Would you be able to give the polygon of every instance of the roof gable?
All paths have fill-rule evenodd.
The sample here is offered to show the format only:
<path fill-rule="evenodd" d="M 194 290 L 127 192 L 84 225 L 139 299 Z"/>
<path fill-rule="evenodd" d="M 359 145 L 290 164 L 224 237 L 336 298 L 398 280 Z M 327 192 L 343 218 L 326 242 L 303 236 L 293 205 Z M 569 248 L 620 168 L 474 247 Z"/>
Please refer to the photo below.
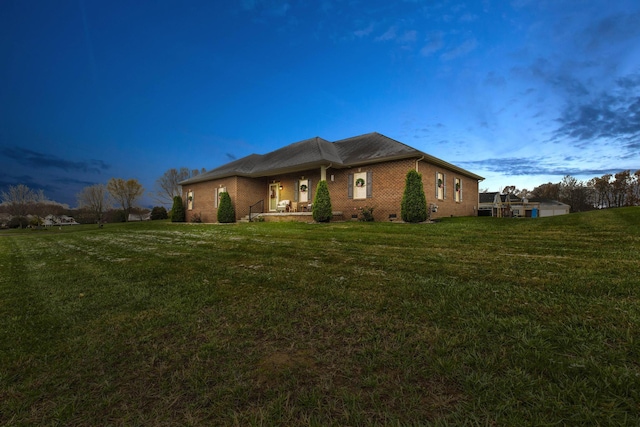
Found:
<path fill-rule="evenodd" d="M 424 154 L 413 148 L 375 132 L 341 140 L 334 143 L 344 163 L 349 165 L 373 161 L 382 159 L 387 160 L 393 158 L 419 156 Z"/>
<path fill-rule="evenodd" d="M 407 158 L 422 158 L 437 165 L 442 166 L 479 180 L 484 178 L 413 148 L 376 132 L 374 132 L 337 141 L 332 143 L 320 137 L 316 137 L 294 143 L 263 155 L 252 154 L 181 182 L 181 185 L 234 176 L 260 177 L 304 170 L 330 164 L 335 168 L 352 167 L 362 164 L 379 162 Z"/>

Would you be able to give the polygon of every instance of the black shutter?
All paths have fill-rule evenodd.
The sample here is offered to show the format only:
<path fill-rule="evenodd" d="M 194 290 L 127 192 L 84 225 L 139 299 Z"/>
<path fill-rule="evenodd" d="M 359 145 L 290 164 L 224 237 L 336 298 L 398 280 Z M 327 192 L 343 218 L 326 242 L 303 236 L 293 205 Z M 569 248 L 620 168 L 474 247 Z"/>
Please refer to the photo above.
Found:
<path fill-rule="evenodd" d="M 366 174 L 367 179 L 366 186 L 366 196 L 367 198 L 371 198 L 372 196 L 372 171 L 367 171 L 367 176 Z"/>
<path fill-rule="evenodd" d="M 348 177 L 348 197 L 349 199 L 353 199 L 353 174 L 349 174 Z"/>
<path fill-rule="evenodd" d="M 312 198 L 313 194 L 312 189 L 312 182 L 310 178 L 308 181 L 308 190 L 307 188 L 308 194 L 308 202 L 311 203 L 312 203 Z"/>
<path fill-rule="evenodd" d="M 294 182 L 294 202 L 298 202 L 299 186 L 299 182 L 300 181 L 296 180 Z"/>

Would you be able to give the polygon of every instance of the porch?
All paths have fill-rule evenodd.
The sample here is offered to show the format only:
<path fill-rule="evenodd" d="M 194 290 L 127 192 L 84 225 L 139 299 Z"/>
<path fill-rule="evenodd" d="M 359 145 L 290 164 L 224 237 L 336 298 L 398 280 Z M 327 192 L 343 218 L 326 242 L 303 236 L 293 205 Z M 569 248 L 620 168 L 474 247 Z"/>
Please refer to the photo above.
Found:
<path fill-rule="evenodd" d="M 251 220 L 248 214 L 238 221 L 240 222 L 305 222 L 309 223 L 314 221 L 312 212 L 270 212 L 266 213 L 251 213 Z M 333 212 L 333 217 L 332 221 L 344 221 L 343 213 L 339 211 Z"/>

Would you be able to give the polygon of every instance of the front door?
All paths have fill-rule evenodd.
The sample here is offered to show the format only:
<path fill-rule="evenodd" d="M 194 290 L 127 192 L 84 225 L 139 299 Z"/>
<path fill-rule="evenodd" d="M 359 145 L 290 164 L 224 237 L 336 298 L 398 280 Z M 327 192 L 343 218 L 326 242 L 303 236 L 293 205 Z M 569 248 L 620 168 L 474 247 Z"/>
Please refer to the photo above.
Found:
<path fill-rule="evenodd" d="M 279 201 L 279 184 L 275 183 L 271 183 L 273 184 L 269 184 L 269 211 L 276 211 L 277 205 Z"/>

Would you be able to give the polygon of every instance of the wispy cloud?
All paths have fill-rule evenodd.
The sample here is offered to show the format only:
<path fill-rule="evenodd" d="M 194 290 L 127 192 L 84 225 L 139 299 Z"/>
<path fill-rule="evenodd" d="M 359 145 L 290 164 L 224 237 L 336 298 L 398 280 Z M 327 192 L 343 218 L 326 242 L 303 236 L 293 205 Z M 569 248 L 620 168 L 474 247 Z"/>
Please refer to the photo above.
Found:
<path fill-rule="evenodd" d="M 575 140 L 579 145 L 588 142 L 594 142 L 601 139 L 607 139 L 619 142 L 621 148 L 631 151 L 637 156 L 637 150 L 640 145 L 640 73 L 617 79 L 615 90 L 600 93 L 582 102 L 570 103 L 565 107 L 557 121 L 560 125 L 555 134 L 555 138 L 569 138 Z"/>
<path fill-rule="evenodd" d="M 571 162 L 567 161 L 555 163 L 549 163 L 547 158 L 537 157 L 511 157 L 509 158 L 497 158 L 457 162 L 462 166 L 467 168 L 492 172 L 510 176 L 564 176 L 568 175 L 575 176 L 601 176 L 608 173 L 617 173 L 621 169 L 601 168 L 591 168 L 587 167 L 583 168 L 571 166 Z"/>
<path fill-rule="evenodd" d="M 56 156 L 38 152 L 18 147 L 2 147 L 0 150 L 0 155 L 10 159 L 24 166 L 43 169 L 50 168 L 55 168 L 70 172 L 99 173 L 102 171 L 109 169 L 110 165 L 100 160 L 93 160 L 72 161 L 60 158 Z"/>
<path fill-rule="evenodd" d="M 476 39 L 472 38 L 465 41 L 461 44 L 454 48 L 446 52 L 441 55 L 441 59 L 445 61 L 449 61 L 468 54 L 475 50 L 478 44 Z"/>
<path fill-rule="evenodd" d="M 444 44 L 444 33 L 440 31 L 435 31 L 430 33 L 426 40 L 427 44 L 421 49 L 420 53 L 425 56 L 428 56 L 438 51 L 443 48 Z"/>
<path fill-rule="evenodd" d="M 397 26 L 393 26 L 386 30 L 387 31 L 381 35 L 375 38 L 375 41 L 386 41 L 393 40 L 397 38 Z"/>
<path fill-rule="evenodd" d="M 354 35 L 359 38 L 365 37 L 371 34 L 374 28 L 374 24 L 370 23 L 367 27 L 359 29 L 353 32 Z"/>

